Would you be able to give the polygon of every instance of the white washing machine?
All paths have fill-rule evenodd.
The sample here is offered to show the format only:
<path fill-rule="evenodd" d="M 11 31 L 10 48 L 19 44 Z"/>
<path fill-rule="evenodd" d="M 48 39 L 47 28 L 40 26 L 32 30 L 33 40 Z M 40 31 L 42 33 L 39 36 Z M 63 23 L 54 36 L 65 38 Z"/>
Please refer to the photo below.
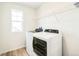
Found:
<path fill-rule="evenodd" d="M 34 46 L 33 46 L 34 44 L 33 43 L 34 43 L 34 38 L 37 38 L 38 42 L 42 42 L 42 41 L 45 41 L 46 42 L 46 45 L 43 44 L 44 47 L 47 49 L 42 51 L 39 51 L 42 52 L 45 51 L 45 53 L 44 53 L 45 54 L 45 57 L 47 55 L 47 56 L 62 56 L 62 35 L 60 31 L 57 35 L 56 33 L 48 33 L 48 32 L 36 32 L 36 33 L 33 33 L 33 32 L 28 32 L 26 33 L 26 49 L 29 55 L 31 56 L 37 56 L 38 54 L 34 51 Z M 37 51 L 40 54 L 39 52 Z M 39 40 L 38 39 L 39 39 Z M 45 47 L 46 46 L 46 47 Z M 40 47 L 39 47 L 40 48 Z M 39 49 L 38 50 L 39 50 Z M 46 54 L 45 53 L 46 53 Z"/>

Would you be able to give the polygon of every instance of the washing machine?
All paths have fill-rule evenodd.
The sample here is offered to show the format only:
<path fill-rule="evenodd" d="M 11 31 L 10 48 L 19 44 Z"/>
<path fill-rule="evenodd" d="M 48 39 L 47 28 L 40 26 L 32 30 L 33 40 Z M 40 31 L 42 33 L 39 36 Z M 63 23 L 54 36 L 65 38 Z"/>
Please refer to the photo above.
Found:
<path fill-rule="evenodd" d="M 30 57 L 31 56 L 62 56 L 62 33 L 61 32 L 57 33 L 43 32 L 26 32 L 26 49 Z"/>

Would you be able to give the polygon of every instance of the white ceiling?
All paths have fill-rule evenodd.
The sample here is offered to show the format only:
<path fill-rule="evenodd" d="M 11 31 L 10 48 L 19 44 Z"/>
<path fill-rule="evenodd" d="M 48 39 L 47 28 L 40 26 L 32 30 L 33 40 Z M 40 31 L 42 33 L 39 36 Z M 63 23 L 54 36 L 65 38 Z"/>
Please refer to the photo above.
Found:
<path fill-rule="evenodd" d="M 0 4 L 8 4 L 6 3 L 11 4 L 16 4 L 28 6 L 34 8 L 36 8 L 41 7 L 39 6 L 43 4 L 43 2 L 0 2 Z"/>
<path fill-rule="evenodd" d="M 38 8 L 43 4 L 52 4 L 53 6 L 53 4 L 57 5 L 61 2 L 49 2 L 51 3 L 47 2 L 16 2 L 23 5 L 26 5 L 33 8 Z M 67 4 L 70 5 L 68 4 L 72 5 L 75 3 L 71 2 L 69 3 L 65 3 L 67 6 Z M 62 6 L 64 5 L 63 3 Z"/>
<path fill-rule="evenodd" d="M 22 5 L 28 6 L 34 8 L 38 8 L 42 5 L 45 4 L 58 5 L 59 4 L 60 6 L 60 3 L 58 2 L 49 2 L 51 3 L 47 2 L 12 2 L 15 3 Z M 65 3 L 66 5 L 70 5 L 68 4 L 72 5 L 75 3 Z M 62 5 L 61 6 L 65 5 L 61 3 Z M 2 2 L 1 1 L 1 3 L 2 3 Z M 71 5 L 71 7 L 72 7 L 72 6 Z"/>
<path fill-rule="evenodd" d="M 42 5 L 42 2 L 19 2 L 19 4 L 26 5 L 33 8 L 37 8 L 41 6 L 39 5 Z"/>

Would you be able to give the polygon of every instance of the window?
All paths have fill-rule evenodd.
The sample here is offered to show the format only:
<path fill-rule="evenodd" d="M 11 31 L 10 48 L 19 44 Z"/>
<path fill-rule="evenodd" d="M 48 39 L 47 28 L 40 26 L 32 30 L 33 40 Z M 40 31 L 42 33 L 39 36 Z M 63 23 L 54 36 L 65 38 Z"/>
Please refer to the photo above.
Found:
<path fill-rule="evenodd" d="M 11 11 L 11 25 L 12 23 L 11 27 L 13 28 L 11 28 L 12 32 L 22 32 L 23 30 L 23 12 L 19 10 L 13 9 Z"/>

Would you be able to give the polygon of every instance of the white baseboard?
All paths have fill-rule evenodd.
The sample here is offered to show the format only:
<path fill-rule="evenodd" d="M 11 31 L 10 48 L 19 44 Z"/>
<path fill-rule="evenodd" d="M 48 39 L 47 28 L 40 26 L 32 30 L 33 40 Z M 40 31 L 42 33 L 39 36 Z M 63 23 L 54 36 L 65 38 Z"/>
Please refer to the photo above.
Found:
<path fill-rule="evenodd" d="M 18 49 L 25 47 L 25 45 L 24 45 L 14 48 L 3 51 L 0 52 L 0 55 L 7 52 L 12 51 Z"/>

